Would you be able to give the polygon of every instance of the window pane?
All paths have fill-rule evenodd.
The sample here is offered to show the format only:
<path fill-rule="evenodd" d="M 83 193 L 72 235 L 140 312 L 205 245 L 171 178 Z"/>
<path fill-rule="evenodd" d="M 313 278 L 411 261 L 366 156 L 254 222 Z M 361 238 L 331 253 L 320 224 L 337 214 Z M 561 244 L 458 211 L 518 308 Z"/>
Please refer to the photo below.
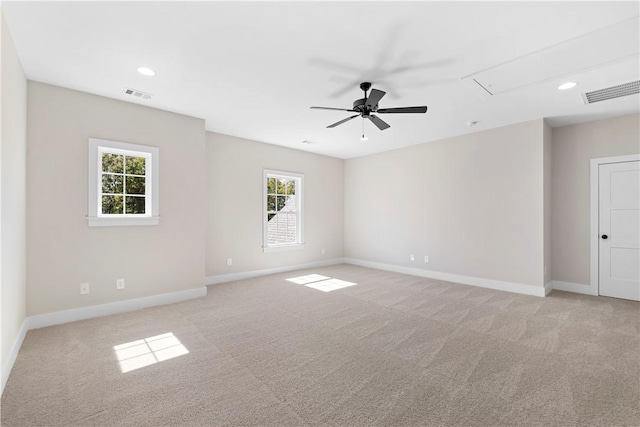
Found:
<path fill-rule="evenodd" d="M 275 194 L 276 192 L 276 179 L 274 178 L 268 178 L 267 181 L 267 193 L 270 194 Z"/>
<path fill-rule="evenodd" d="M 296 243 L 297 239 L 297 213 L 289 213 L 285 216 L 287 216 L 287 224 L 286 233 L 284 238 L 286 239 L 286 243 L 292 243 L 290 244 Z"/>
<path fill-rule="evenodd" d="M 278 225 L 277 227 L 278 215 L 276 214 L 269 214 L 269 220 L 267 224 L 267 245 L 273 245 L 277 244 L 277 235 Z"/>
<path fill-rule="evenodd" d="M 277 214 L 273 213 L 269 213 L 268 216 L 268 221 L 272 221 L 270 220 Z"/>
<path fill-rule="evenodd" d="M 295 190 L 295 186 L 296 182 L 295 180 L 290 180 L 292 181 L 288 181 L 287 184 L 286 188 L 287 192 L 286 194 L 290 195 L 294 195 L 296 194 Z"/>
<path fill-rule="evenodd" d="M 277 194 L 282 194 L 282 195 L 286 194 L 286 184 L 287 180 L 285 179 L 278 179 L 277 182 Z"/>
<path fill-rule="evenodd" d="M 138 194 L 145 195 L 145 177 L 138 177 L 126 176 L 126 194 Z"/>
<path fill-rule="evenodd" d="M 145 214 L 145 196 L 126 196 L 126 214 Z"/>
<path fill-rule="evenodd" d="M 279 211 L 283 209 L 286 203 L 286 196 L 282 196 L 278 195 L 277 198 L 277 211 Z"/>
<path fill-rule="evenodd" d="M 123 193 L 123 176 L 119 175 L 103 174 L 102 177 L 102 193 L 114 193 L 119 194 Z"/>
<path fill-rule="evenodd" d="M 276 211 L 276 196 L 272 195 L 268 195 L 267 198 L 267 210 L 268 212 L 272 212 Z"/>
<path fill-rule="evenodd" d="M 289 244 L 296 243 L 297 222 L 295 213 L 290 213 L 280 212 L 278 215 L 278 244 Z"/>
<path fill-rule="evenodd" d="M 292 244 L 297 242 L 297 214 L 281 211 L 276 214 L 269 214 L 268 218 L 269 218 L 267 226 L 267 245 L 282 244 Z"/>
<path fill-rule="evenodd" d="M 123 196 L 102 196 L 102 214 L 123 214 Z"/>
<path fill-rule="evenodd" d="M 123 173 L 124 156 L 120 155 L 113 154 L 107 153 L 102 153 L 102 171 L 105 172 Z"/>
<path fill-rule="evenodd" d="M 125 159 L 125 168 L 127 174 L 141 175 L 145 175 L 145 165 L 146 165 L 144 157 L 135 157 L 127 156 Z"/>
<path fill-rule="evenodd" d="M 281 210 L 281 211 L 286 212 L 294 212 L 297 210 L 296 197 L 297 196 L 292 195 L 284 197 L 285 201 L 284 205 Z"/>

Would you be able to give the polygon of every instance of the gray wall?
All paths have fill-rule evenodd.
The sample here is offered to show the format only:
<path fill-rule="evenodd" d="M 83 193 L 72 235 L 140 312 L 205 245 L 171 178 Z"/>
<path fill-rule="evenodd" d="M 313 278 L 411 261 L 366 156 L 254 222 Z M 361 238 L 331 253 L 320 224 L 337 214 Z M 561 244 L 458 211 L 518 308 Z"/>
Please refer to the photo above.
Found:
<path fill-rule="evenodd" d="M 539 286 L 544 286 L 543 121 L 537 120 L 345 161 L 345 257 L 455 274 Z M 415 262 L 408 261 L 411 253 L 417 257 Z M 424 254 L 430 257 L 428 265 L 423 262 Z"/>
<path fill-rule="evenodd" d="M 204 275 L 206 186 L 204 138 L 205 133 L 203 120 L 40 83 L 29 82 L 28 97 L 28 239 L 27 243 L 28 315 L 33 315 L 202 287 Z M 90 137 L 155 146 L 160 148 L 160 225 L 128 227 L 87 227 L 87 173 L 88 141 Z M 87 295 L 79 295 L 79 284 L 89 282 L 92 291 Z M 126 279 L 126 290 L 116 290 L 115 282 L 119 278 Z"/>
<path fill-rule="evenodd" d="M 27 105 L 27 82 L 4 18 L 0 14 L 1 54 L 1 103 L 0 126 L 1 130 L 0 159 L 0 263 L 1 335 L 1 359 L 2 375 L 1 382 L 3 390 L 8 376 L 10 362 L 9 357 L 26 315 L 26 154 L 27 150 L 26 131 Z"/>
<path fill-rule="evenodd" d="M 590 159 L 640 153 L 640 114 L 626 116 L 553 129 L 552 208 L 552 280 L 588 285 L 590 281 Z"/>
<path fill-rule="evenodd" d="M 343 257 L 343 160 L 225 135 L 206 132 L 207 192 L 208 204 L 206 270 L 207 277 L 320 261 Z M 304 173 L 304 249 L 280 252 L 262 253 L 262 230 L 263 168 Z M 227 258 L 233 258 L 233 266 L 226 266 Z M 321 254 L 321 249 L 325 249 L 325 254 Z"/>

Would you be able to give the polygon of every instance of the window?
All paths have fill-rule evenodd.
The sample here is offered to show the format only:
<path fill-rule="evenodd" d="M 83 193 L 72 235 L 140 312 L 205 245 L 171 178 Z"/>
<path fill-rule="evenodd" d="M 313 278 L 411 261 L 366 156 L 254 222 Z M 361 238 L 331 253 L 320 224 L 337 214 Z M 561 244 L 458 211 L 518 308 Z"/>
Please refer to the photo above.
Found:
<path fill-rule="evenodd" d="M 95 139 L 89 139 L 89 173 L 88 220 L 89 226 L 155 225 L 159 224 L 158 207 L 159 148 L 133 144 Z"/>
<path fill-rule="evenodd" d="M 268 170 L 264 170 L 264 204 L 263 208 L 264 224 L 263 250 L 266 252 L 304 248 L 303 233 L 303 174 Z"/>

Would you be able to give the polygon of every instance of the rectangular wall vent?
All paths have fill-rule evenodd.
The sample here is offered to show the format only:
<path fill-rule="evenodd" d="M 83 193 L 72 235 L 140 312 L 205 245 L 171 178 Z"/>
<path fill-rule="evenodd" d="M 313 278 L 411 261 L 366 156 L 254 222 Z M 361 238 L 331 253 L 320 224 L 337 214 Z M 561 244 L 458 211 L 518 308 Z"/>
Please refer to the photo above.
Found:
<path fill-rule="evenodd" d="M 631 82 L 607 88 L 589 92 L 582 94 L 585 104 L 589 104 L 602 101 L 621 97 L 640 93 L 640 80 Z"/>
<path fill-rule="evenodd" d="M 131 96 L 147 100 L 152 98 L 154 96 L 151 94 L 147 93 L 137 90 L 125 87 L 124 93 Z"/>

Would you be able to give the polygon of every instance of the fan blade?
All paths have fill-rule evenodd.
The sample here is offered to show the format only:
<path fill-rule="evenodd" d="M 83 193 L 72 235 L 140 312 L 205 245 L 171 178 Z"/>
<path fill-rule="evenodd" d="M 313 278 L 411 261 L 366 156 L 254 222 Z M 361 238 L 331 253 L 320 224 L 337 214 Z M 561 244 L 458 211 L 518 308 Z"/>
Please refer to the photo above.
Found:
<path fill-rule="evenodd" d="M 391 126 L 377 116 L 369 115 L 368 117 L 380 130 L 384 130 L 390 127 Z"/>
<path fill-rule="evenodd" d="M 347 109 L 328 107 L 321 107 L 313 106 L 309 108 L 311 109 L 315 109 L 328 110 L 345 111 L 349 112 L 353 112 L 356 110 L 351 109 Z"/>
<path fill-rule="evenodd" d="M 416 107 L 409 107 L 391 108 L 379 109 L 375 112 L 384 114 L 387 113 L 426 113 L 427 111 L 427 106 L 418 106 Z"/>
<path fill-rule="evenodd" d="M 353 116 L 352 116 L 337 122 L 326 127 L 329 128 L 333 128 L 355 118 L 361 116 L 358 114 Z"/>
<path fill-rule="evenodd" d="M 372 89 L 366 101 L 366 106 L 370 109 L 371 109 L 377 105 L 380 100 L 386 93 L 386 92 L 375 89 Z"/>

